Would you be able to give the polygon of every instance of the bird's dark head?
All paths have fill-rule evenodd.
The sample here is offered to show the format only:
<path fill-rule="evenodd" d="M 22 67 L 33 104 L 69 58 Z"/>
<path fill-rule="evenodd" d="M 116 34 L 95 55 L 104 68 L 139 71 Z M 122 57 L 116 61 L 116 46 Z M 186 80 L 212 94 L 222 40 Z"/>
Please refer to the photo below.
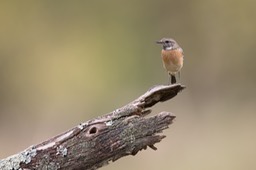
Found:
<path fill-rule="evenodd" d="M 179 48 L 179 46 L 175 40 L 171 38 L 163 38 L 160 40 L 155 42 L 158 44 L 161 44 L 162 45 L 164 50 L 171 50 Z"/>

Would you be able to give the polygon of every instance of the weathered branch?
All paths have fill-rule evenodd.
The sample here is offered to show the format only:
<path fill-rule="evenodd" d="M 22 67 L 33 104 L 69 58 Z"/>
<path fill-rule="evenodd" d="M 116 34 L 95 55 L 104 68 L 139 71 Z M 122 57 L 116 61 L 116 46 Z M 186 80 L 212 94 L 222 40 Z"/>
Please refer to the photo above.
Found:
<path fill-rule="evenodd" d="M 161 141 L 166 136 L 157 134 L 160 133 L 170 125 L 175 117 L 174 115 L 168 112 L 162 112 L 154 116 L 146 118 L 145 116 L 152 111 L 148 108 L 159 102 L 162 102 L 171 99 L 185 87 L 179 84 L 167 86 L 155 86 L 137 99 L 123 107 L 105 115 L 81 124 L 63 133 L 37 145 L 31 147 L 18 154 L 9 157 L 0 161 L 0 170 L 7 170 L 30 169 L 45 169 L 49 170 L 62 169 L 88 169 L 86 170 L 96 169 L 105 165 L 110 161 L 114 161 L 126 155 L 134 155 L 139 151 L 146 148 L 148 146 L 156 151 L 154 144 Z"/>

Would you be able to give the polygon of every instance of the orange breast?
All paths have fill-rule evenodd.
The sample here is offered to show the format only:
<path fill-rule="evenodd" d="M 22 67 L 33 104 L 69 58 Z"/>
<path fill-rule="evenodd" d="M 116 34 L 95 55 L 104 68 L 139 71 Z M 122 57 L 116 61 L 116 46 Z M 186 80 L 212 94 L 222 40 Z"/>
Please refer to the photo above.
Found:
<path fill-rule="evenodd" d="M 162 58 L 164 66 L 168 72 L 169 71 L 171 73 L 175 73 L 179 71 L 180 71 L 181 67 L 182 69 L 183 63 L 183 53 L 181 49 L 176 49 L 174 50 L 162 50 Z"/>

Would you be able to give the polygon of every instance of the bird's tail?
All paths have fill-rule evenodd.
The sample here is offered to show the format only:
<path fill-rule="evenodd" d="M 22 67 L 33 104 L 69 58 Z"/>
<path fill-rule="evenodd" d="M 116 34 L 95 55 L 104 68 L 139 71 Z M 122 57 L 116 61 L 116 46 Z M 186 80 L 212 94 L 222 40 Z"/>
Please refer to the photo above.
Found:
<path fill-rule="evenodd" d="M 176 79 L 175 75 L 170 75 L 171 77 L 171 84 L 175 84 L 176 83 Z"/>

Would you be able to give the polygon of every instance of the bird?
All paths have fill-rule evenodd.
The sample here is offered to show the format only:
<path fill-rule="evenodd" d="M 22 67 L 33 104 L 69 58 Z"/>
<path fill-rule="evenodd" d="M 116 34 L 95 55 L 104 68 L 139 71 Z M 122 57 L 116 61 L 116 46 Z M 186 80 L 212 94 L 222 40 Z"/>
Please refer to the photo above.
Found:
<path fill-rule="evenodd" d="M 174 84 L 176 83 L 176 75 L 177 73 L 180 79 L 180 73 L 183 66 L 184 55 L 183 50 L 174 39 L 170 38 L 163 38 L 155 43 L 162 45 L 161 57 L 162 57 L 163 66 L 167 72 L 169 76 L 169 83 Z"/>

